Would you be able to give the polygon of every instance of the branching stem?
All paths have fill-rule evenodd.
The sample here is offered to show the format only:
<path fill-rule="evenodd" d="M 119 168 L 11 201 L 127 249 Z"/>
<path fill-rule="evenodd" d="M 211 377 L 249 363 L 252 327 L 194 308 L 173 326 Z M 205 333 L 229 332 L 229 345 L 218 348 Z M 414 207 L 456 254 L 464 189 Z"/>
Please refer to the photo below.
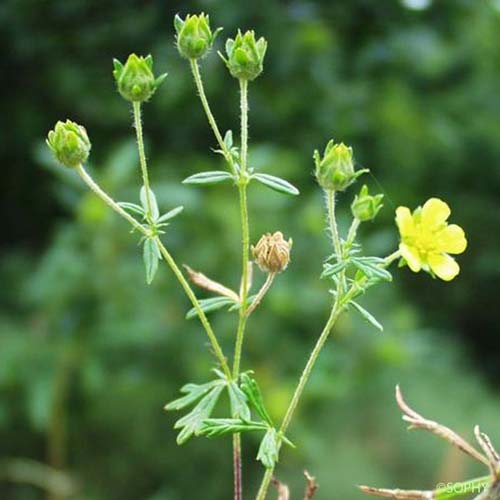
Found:
<path fill-rule="evenodd" d="M 158 247 L 165 261 L 170 267 L 198 314 L 198 316 L 206 332 L 215 355 L 228 379 L 231 379 L 231 373 L 226 359 L 219 343 L 208 320 L 187 280 L 171 255 L 160 240 L 158 236 L 155 237 Z M 145 236 L 150 237 L 152 236 L 149 229 L 140 223 L 124 210 L 95 182 L 81 164 L 76 169 L 82 179 L 93 192 L 111 208 Z"/>

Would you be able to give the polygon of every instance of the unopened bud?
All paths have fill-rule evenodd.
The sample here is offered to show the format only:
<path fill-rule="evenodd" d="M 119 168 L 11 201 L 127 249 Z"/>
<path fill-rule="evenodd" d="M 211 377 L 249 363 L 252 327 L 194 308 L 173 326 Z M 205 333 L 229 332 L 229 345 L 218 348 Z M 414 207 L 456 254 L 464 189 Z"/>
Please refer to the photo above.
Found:
<path fill-rule="evenodd" d="M 351 206 L 351 210 L 354 217 L 361 221 L 367 221 L 372 220 L 375 218 L 382 207 L 383 194 L 378 194 L 373 196 L 369 194 L 367 185 L 363 185 L 358 196 L 357 194 Z"/>
<path fill-rule="evenodd" d="M 144 102 L 150 99 L 156 90 L 166 77 L 166 73 L 161 75 L 156 79 L 153 72 L 153 59 L 151 55 L 144 57 L 131 54 L 124 65 L 119 60 L 115 59 L 113 61 L 114 68 L 113 75 L 117 84 L 118 91 L 124 99 L 133 102 Z"/>
<path fill-rule="evenodd" d="M 353 154 L 352 148 L 342 143 L 336 145 L 332 139 L 327 144 L 322 158 L 317 150 L 314 153 L 314 159 L 316 168 L 315 173 L 317 180 L 321 187 L 326 190 L 343 191 L 353 183 L 359 176 L 368 171 L 367 169 L 360 170 L 356 172 L 354 169 Z"/>
<path fill-rule="evenodd" d="M 91 144 L 87 135 L 85 128 L 67 119 L 66 122 L 58 121 L 54 129 L 49 132 L 46 142 L 56 159 L 62 164 L 68 167 L 75 167 L 85 162 L 89 156 Z"/>
<path fill-rule="evenodd" d="M 232 76 L 238 79 L 250 81 L 258 77 L 263 72 L 263 62 L 267 47 L 267 41 L 262 37 L 256 41 L 254 31 L 248 31 L 244 34 L 239 30 L 235 39 L 228 39 L 225 46 L 227 58 L 223 58 Z"/>
<path fill-rule="evenodd" d="M 174 19 L 174 25 L 177 35 L 176 39 L 179 52 L 182 56 L 188 59 L 197 59 L 205 56 L 212 47 L 215 40 L 222 28 L 218 28 L 212 33 L 210 26 L 209 16 L 202 13 L 198 15 L 187 15 L 184 20 L 177 14 Z"/>
<path fill-rule="evenodd" d="M 285 270 L 290 261 L 290 253 L 292 245 L 292 239 L 285 240 L 282 233 L 278 231 L 273 234 L 267 233 L 261 237 L 257 244 L 251 248 L 256 262 L 262 271 L 268 273 L 278 273 Z"/>

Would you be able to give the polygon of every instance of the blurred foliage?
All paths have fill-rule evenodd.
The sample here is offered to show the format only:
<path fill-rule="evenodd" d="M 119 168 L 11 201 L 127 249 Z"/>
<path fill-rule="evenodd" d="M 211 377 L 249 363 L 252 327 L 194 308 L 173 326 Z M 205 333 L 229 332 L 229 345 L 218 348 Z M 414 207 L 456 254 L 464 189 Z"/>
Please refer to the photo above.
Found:
<path fill-rule="evenodd" d="M 392 213 L 399 203 L 413 207 L 434 195 L 450 202 L 454 219 L 466 228 L 471 246 L 460 260 L 463 274 L 449 285 L 403 270 L 367 304 L 386 327 L 383 336 L 355 317 L 344 317 L 320 361 L 290 436 L 301 445 L 296 451 L 286 450 L 277 475 L 300 492 L 304 466 L 319 478 L 319 498 L 361 498 L 352 485 L 362 483 L 415 487 L 465 477 L 469 463 L 426 435 L 406 435 L 393 399 L 394 384 L 400 382 L 410 402 L 423 413 L 468 434 L 477 422 L 499 442 L 498 421 L 498 288 L 500 268 L 499 200 L 500 118 L 500 4 L 496 1 L 436 0 L 420 11 L 407 8 L 419 2 L 366 0 L 233 2 L 228 0 L 173 1 L 5 0 L 0 4 L 2 59 L 2 204 L 5 243 L 0 270 L 0 458 L 25 457 L 68 470 L 80 485 L 75 499 L 174 499 L 231 497 L 230 438 L 222 446 L 201 438 L 177 449 L 172 425 L 176 417 L 161 410 L 186 380 L 205 381 L 212 363 L 198 322 L 183 320 L 189 305 L 168 270 L 162 269 L 151 288 L 145 285 L 137 237 L 84 188 L 71 172 L 52 165 L 42 139 L 57 119 L 71 118 L 86 125 L 93 144 L 91 166 L 97 178 L 117 199 L 137 201 L 139 180 L 129 109 L 113 88 L 111 57 L 125 58 L 130 52 L 153 53 L 159 72 L 168 71 L 170 76 L 144 111 L 153 186 L 163 210 L 182 204 L 186 210 L 169 228 L 164 240 L 178 260 L 236 287 L 239 262 L 239 225 L 235 193 L 228 185 L 200 190 L 179 184 L 188 174 L 221 167 L 220 159 L 208 150 L 215 145 L 195 95 L 187 64 L 174 51 L 173 14 L 208 11 L 214 26 L 225 26 L 219 45 L 238 28 L 254 28 L 270 42 L 264 75 L 251 86 L 251 164 L 288 179 L 302 189 L 300 199 L 289 199 L 257 185 L 250 188 L 253 242 L 264 232 L 279 229 L 294 239 L 292 262 L 250 324 L 244 368 L 254 367 L 275 418 L 281 417 L 308 352 L 325 319 L 329 300 L 326 282 L 319 282 L 322 260 L 329 252 L 320 193 L 313 181 L 311 152 L 332 136 L 353 146 L 358 164 L 372 169 L 371 191 L 384 191 L 387 201 L 377 223 L 361 228 L 365 244 L 380 255 L 391 252 L 397 242 Z M 214 53 L 202 65 L 207 90 L 222 129 L 237 128 L 238 89 Z M 41 499 L 41 491 L 31 486 L 0 481 L 0 497 L 15 500 Z M 232 345 L 236 317 L 216 312 L 212 320 L 228 352 Z M 262 472 L 254 460 L 258 442 L 246 442 L 246 486 L 255 488 Z M 356 187 L 340 201 L 346 210 Z"/>

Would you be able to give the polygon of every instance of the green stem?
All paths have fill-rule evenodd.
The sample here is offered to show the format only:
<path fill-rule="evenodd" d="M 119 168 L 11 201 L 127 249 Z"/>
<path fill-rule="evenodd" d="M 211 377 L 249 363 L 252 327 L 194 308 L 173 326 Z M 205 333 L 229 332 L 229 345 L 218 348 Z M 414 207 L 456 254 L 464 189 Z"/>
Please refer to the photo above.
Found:
<path fill-rule="evenodd" d="M 158 245 L 160 252 L 178 280 L 197 312 L 200 320 L 206 332 L 215 354 L 224 372 L 229 380 L 231 377 L 231 371 L 218 341 L 212 328 L 193 291 L 173 258 L 164 246 L 157 235 L 155 239 Z M 150 237 L 152 236 L 149 229 L 138 222 L 129 214 L 118 205 L 92 178 L 86 171 L 82 165 L 75 168 L 82 179 L 95 194 L 111 208 L 145 236 Z"/>
<path fill-rule="evenodd" d="M 240 298 L 241 304 L 239 311 L 239 319 L 236 337 L 236 341 L 234 354 L 233 371 L 233 378 L 237 378 L 240 370 L 242 350 L 246 323 L 248 316 L 247 312 L 248 308 L 248 273 L 249 251 L 249 228 L 247 204 L 247 199 L 246 186 L 240 186 L 239 190 L 240 206 L 240 213 L 242 229 L 242 273 Z"/>
<path fill-rule="evenodd" d="M 141 103 L 136 101 L 133 102 L 134 126 L 136 130 L 136 134 L 139 156 L 141 170 L 144 188 L 145 188 L 146 206 L 146 218 L 148 222 L 152 222 L 152 208 L 149 179 L 144 145 L 142 124 L 141 109 Z"/>
<path fill-rule="evenodd" d="M 311 375 L 313 369 L 321 351 L 329 337 L 332 329 L 336 321 L 343 309 L 341 304 L 341 300 L 337 299 L 332 309 L 329 317 L 311 353 L 304 369 L 301 375 L 298 383 L 279 430 L 279 436 L 282 437 L 286 432 L 290 424 L 304 390 Z M 268 488 L 272 478 L 274 470 L 274 466 L 272 469 L 267 469 L 261 484 L 256 500 L 265 500 Z"/>
<path fill-rule="evenodd" d="M 225 158 L 230 167 L 231 172 L 236 175 L 237 171 L 232 157 L 224 142 L 223 138 L 210 107 L 204 88 L 198 63 L 196 59 L 189 60 L 195 83 L 201 102 L 210 126 L 215 136 L 220 148 L 223 152 Z"/>
<path fill-rule="evenodd" d="M 335 190 L 328 190 L 326 193 L 327 209 L 329 229 L 335 253 L 338 261 L 343 260 L 343 252 L 337 224 L 335 209 Z M 337 293 L 341 295 L 345 287 L 345 270 L 339 274 L 339 281 Z"/>
<path fill-rule="evenodd" d="M 240 169 L 238 191 L 239 189 L 240 214 L 242 233 L 242 272 L 240 297 L 241 305 L 239 311 L 239 318 L 235 345 L 233 367 L 233 379 L 237 380 L 240 372 L 243 344 L 247 318 L 248 301 L 249 257 L 249 247 L 250 243 L 247 198 L 247 184 L 248 182 L 246 173 L 247 167 L 248 145 L 248 82 L 240 79 L 241 136 Z M 234 495 L 235 500 L 241 500 L 242 496 L 241 465 L 241 438 L 237 433 L 233 439 L 233 454 L 234 478 L 235 482 Z"/>

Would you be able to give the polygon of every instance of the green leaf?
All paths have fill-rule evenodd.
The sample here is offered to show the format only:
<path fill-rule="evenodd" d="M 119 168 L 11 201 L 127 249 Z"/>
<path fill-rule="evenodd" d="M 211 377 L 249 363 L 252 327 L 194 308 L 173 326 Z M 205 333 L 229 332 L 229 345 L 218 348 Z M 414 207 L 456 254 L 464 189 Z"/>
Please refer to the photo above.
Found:
<path fill-rule="evenodd" d="M 156 240 L 152 238 L 146 238 L 143 245 L 143 258 L 145 266 L 146 276 L 146 281 L 148 285 L 151 284 L 157 271 L 158 267 L 158 263 L 161 255 L 158 248 Z"/>
<path fill-rule="evenodd" d="M 293 195 L 298 195 L 299 191 L 297 188 L 287 181 L 278 177 L 267 174 L 258 173 L 251 176 L 260 182 L 265 185 L 278 192 Z"/>
<path fill-rule="evenodd" d="M 228 149 L 226 150 L 231 150 L 233 146 L 233 135 L 231 130 L 228 130 L 225 134 L 223 141 L 225 146 Z"/>
<path fill-rule="evenodd" d="M 347 262 L 343 261 L 340 261 L 335 264 L 331 264 L 325 263 L 323 267 L 324 267 L 324 270 L 320 277 L 321 278 L 329 277 L 339 273 L 340 272 L 347 267 Z"/>
<path fill-rule="evenodd" d="M 392 281 L 392 276 L 389 271 L 388 271 L 381 266 L 384 261 L 376 257 L 351 257 L 351 261 L 354 266 L 365 274 L 369 278 L 374 278 L 385 281 Z"/>
<path fill-rule="evenodd" d="M 262 440 L 258 451 L 257 458 L 267 469 L 272 469 L 278 461 L 279 457 L 279 445 L 277 437 L 277 431 L 273 428 L 269 428 L 264 436 Z"/>
<path fill-rule="evenodd" d="M 245 394 L 238 386 L 235 381 L 230 381 L 227 386 L 229 397 L 230 398 L 231 414 L 234 418 L 240 418 L 248 422 L 251 418 L 251 414 L 247 402 L 247 398 Z"/>
<path fill-rule="evenodd" d="M 130 213 L 136 214 L 141 216 L 142 218 L 145 214 L 144 210 L 141 206 L 134 203 L 124 202 L 118 202 L 118 205 L 125 210 Z"/>
<path fill-rule="evenodd" d="M 149 188 L 149 198 L 151 205 L 151 215 L 154 221 L 159 217 L 159 210 L 156 198 L 154 192 Z M 145 213 L 147 213 L 148 208 L 147 203 L 146 191 L 145 186 L 142 186 L 140 192 L 140 197 L 141 203 Z"/>
<path fill-rule="evenodd" d="M 183 206 L 179 206 L 167 212 L 158 218 L 155 222 L 158 223 L 163 223 L 173 218 L 179 214 L 183 211 Z"/>
<path fill-rule="evenodd" d="M 224 182 L 228 180 L 234 180 L 233 176 L 229 172 L 221 171 L 207 171 L 209 172 L 204 172 L 193 175 L 183 180 L 183 184 L 196 184 L 207 185 L 219 183 Z"/>
<path fill-rule="evenodd" d="M 216 297 L 212 298 L 199 300 L 200 308 L 206 313 L 212 312 L 227 306 L 233 305 L 235 303 L 232 299 L 225 297 Z M 198 315 L 196 308 L 192 307 L 186 314 L 186 319 L 190 319 L 194 318 Z"/>
<path fill-rule="evenodd" d="M 164 409 L 168 411 L 179 410 L 184 408 L 190 405 L 199 399 L 206 394 L 209 390 L 218 385 L 222 385 L 224 383 L 220 380 L 215 380 L 201 385 L 192 383 L 184 385 L 180 390 L 181 393 L 187 394 L 165 405 Z"/>
<path fill-rule="evenodd" d="M 184 443 L 200 430 L 204 421 L 209 418 L 217 402 L 224 387 L 224 385 L 220 383 L 212 388 L 198 403 L 192 410 L 192 411 L 177 421 L 174 426 L 175 429 L 182 429 L 177 436 L 177 443 L 180 445 Z"/>
<path fill-rule="evenodd" d="M 228 434 L 256 431 L 266 431 L 268 427 L 264 423 L 258 422 L 247 421 L 235 418 L 211 418 L 204 421 L 197 432 L 197 435 L 202 435 L 208 437 L 216 437 Z"/>
<path fill-rule="evenodd" d="M 245 394 L 250 404 L 264 421 L 268 423 L 270 426 L 274 426 L 271 418 L 265 407 L 261 391 L 256 380 L 252 377 L 249 372 L 241 374 L 241 389 Z"/>
<path fill-rule="evenodd" d="M 365 309 L 360 305 L 354 301 L 351 301 L 350 304 L 352 304 L 355 308 L 361 315 L 364 319 L 370 323 L 376 328 L 380 331 L 383 332 L 383 327 L 371 313 Z"/>

